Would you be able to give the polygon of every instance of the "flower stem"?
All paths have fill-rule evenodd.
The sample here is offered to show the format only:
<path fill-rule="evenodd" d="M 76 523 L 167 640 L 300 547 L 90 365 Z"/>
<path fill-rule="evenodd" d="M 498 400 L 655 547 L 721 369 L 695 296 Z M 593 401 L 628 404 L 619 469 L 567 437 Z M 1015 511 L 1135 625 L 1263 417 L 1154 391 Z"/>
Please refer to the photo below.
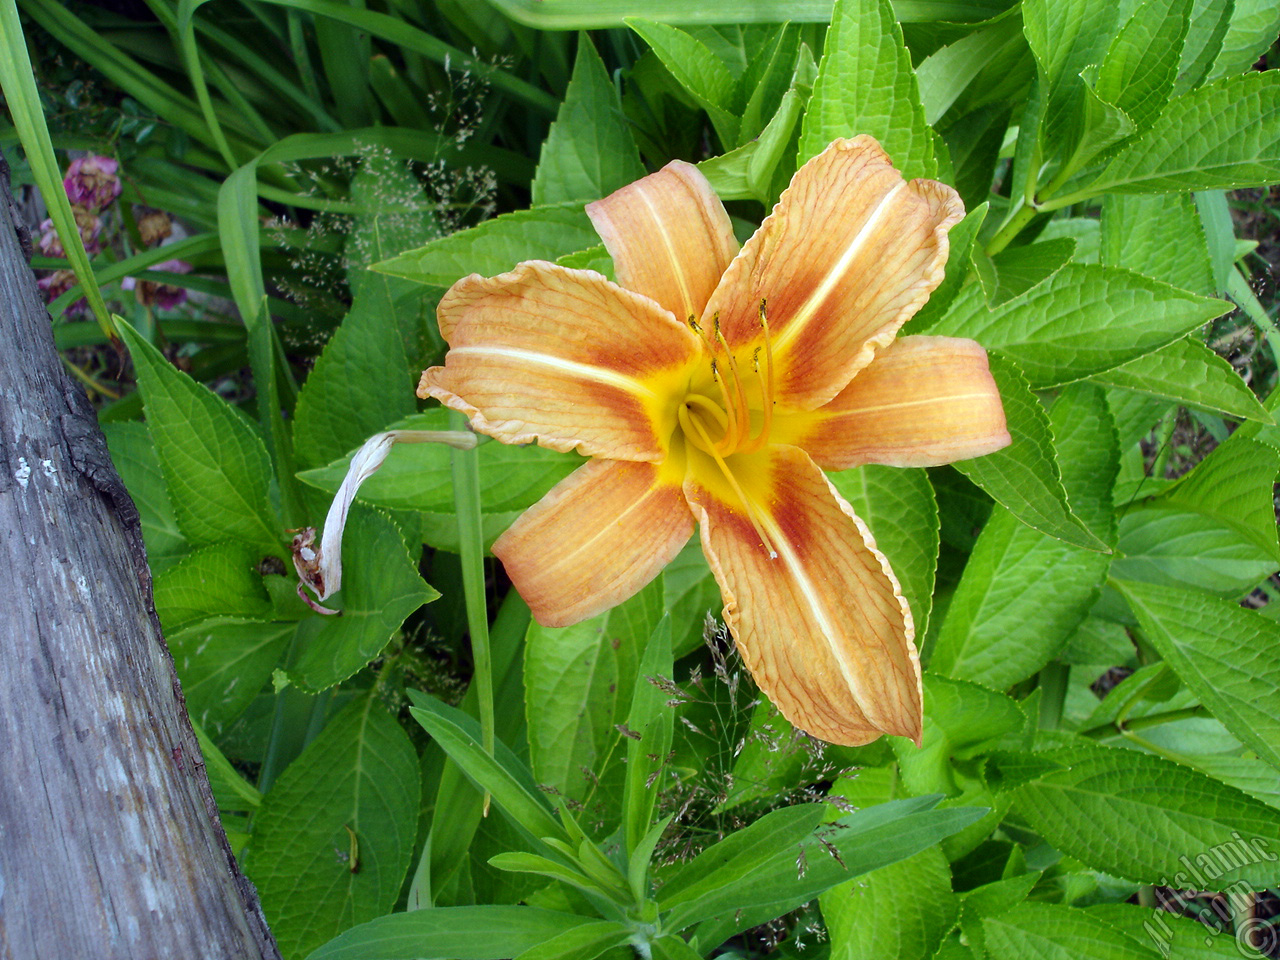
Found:
<path fill-rule="evenodd" d="M 1003 250 L 1034 218 L 1039 211 L 1029 204 L 1025 204 L 1018 209 L 992 238 L 984 249 L 987 256 L 993 256 Z"/>
<path fill-rule="evenodd" d="M 459 534 L 464 596 L 474 665 L 473 682 L 477 689 L 483 747 L 491 756 L 494 752 L 495 732 L 492 666 L 488 627 L 488 617 L 484 583 L 484 556 L 478 454 L 476 449 L 455 449 L 450 452 L 455 505 Z M 467 428 L 466 418 L 462 414 L 450 411 L 450 425 L 453 430 L 464 432 Z M 487 815 L 490 795 L 485 793 L 484 808 Z"/>

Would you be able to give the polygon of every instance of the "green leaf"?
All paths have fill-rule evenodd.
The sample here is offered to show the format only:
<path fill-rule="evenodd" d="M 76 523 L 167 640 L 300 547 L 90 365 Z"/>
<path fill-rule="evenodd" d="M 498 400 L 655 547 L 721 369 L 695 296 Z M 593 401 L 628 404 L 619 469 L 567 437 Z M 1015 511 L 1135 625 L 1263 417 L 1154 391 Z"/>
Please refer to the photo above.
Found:
<path fill-rule="evenodd" d="M 668 70 L 699 106 L 706 110 L 725 150 L 738 146 L 738 130 L 741 120 L 733 111 L 732 99 L 736 84 L 734 76 L 726 65 L 701 41 L 688 33 L 667 24 L 638 19 L 627 19 L 627 25 L 646 42 Z"/>
<path fill-rule="evenodd" d="M 1046 960 L 1072 960 L 1086 956 L 1092 960 L 1157 960 L 1161 955 L 1157 950 L 1128 937 L 1104 921 L 1085 911 L 1064 904 L 1025 902 L 1004 913 L 982 919 L 986 951 L 991 960 L 1021 960 L 1032 956 Z"/>
<path fill-rule="evenodd" d="M 698 538 L 694 537 L 664 570 L 664 605 L 677 632 L 672 637 L 673 653 L 677 660 L 702 645 L 704 627 L 708 615 L 712 615 L 723 606 L 722 595 L 706 561 Z"/>
<path fill-rule="evenodd" d="M 1112 194 L 1103 199 L 1101 260 L 1104 265 L 1125 268 L 1201 295 L 1211 295 L 1218 289 L 1215 284 L 1204 229 L 1190 195 L 1154 196 Z"/>
<path fill-rule="evenodd" d="M 390 914 L 349 930 L 310 954 L 306 960 L 370 960 L 373 956 L 385 960 L 489 960 L 516 956 L 581 925 L 585 919 L 581 916 L 521 906 L 483 905 L 433 908 Z"/>
<path fill-rule="evenodd" d="M 478 789 L 489 792 L 500 809 L 532 838 L 551 837 L 567 842 L 569 838 L 552 813 L 530 770 L 501 742 L 497 742 L 493 755 L 488 754 L 481 745 L 479 722 L 472 717 L 425 694 L 415 694 L 410 713 L 428 732 Z"/>
<path fill-rule="evenodd" d="M 589 201 L 602 197 L 646 175 L 616 90 L 590 39 L 585 36 L 580 37 L 573 75 L 553 124 L 543 144 L 537 173 L 532 188 L 533 205 L 572 201 Z"/>
<path fill-rule="evenodd" d="M 974 82 L 994 59 L 1006 54 L 1009 49 L 1022 44 L 1021 23 L 1017 16 L 1000 16 L 991 23 L 969 33 L 929 55 L 915 69 L 926 120 L 930 124 L 937 123 L 967 88 L 981 86 Z"/>
<path fill-rule="evenodd" d="M 360 696 L 327 724 L 321 733 L 278 777 L 254 818 L 246 871 L 257 887 L 264 911 L 284 955 L 301 956 L 350 927 L 387 913 L 395 903 L 408 868 L 418 822 L 419 771 L 416 753 L 407 735 L 375 696 Z"/>
<path fill-rule="evenodd" d="M 945 315 L 972 271 L 971 251 L 976 237 L 983 224 L 989 208 L 989 202 L 985 202 L 970 210 L 962 220 L 948 231 L 949 252 L 944 278 L 925 304 L 906 324 L 902 335 L 924 333 Z"/>
<path fill-rule="evenodd" d="M 955 468 L 984 490 L 1023 523 L 1059 540 L 1090 550 L 1106 550 L 1107 546 L 1070 509 L 1055 454 L 1047 415 L 1015 363 L 997 354 L 989 356 L 990 368 L 999 389 L 1012 442 L 1010 446 L 983 457 L 956 463 Z"/>
<path fill-rule="evenodd" d="M 262 575 L 255 569 L 262 558 L 245 545 L 232 542 L 212 545 L 195 551 L 156 575 L 154 583 L 154 599 L 157 613 L 166 632 L 171 632 L 188 623 L 208 616 L 221 615 L 251 619 L 270 619 L 272 608 L 263 586 Z"/>
<path fill-rule="evenodd" d="M 253 812 L 261 805 L 262 794 L 240 774 L 199 725 L 193 722 L 193 728 L 199 743 L 204 767 L 220 812 L 224 814 L 230 812 Z"/>
<path fill-rule="evenodd" d="M 1085 81 L 1081 75 L 1088 66 L 1099 62 L 1114 32 L 1119 7 L 1110 0 L 1026 0 L 1022 5 L 1025 36 L 1035 58 L 1040 85 L 1046 97 L 1040 128 L 1040 140 L 1049 153 L 1071 153 L 1080 139 Z"/>
<path fill-rule="evenodd" d="M 1203 84 L 1220 52 L 1232 19 L 1233 12 L 1237 5 L 1235 0 L 1196 0 L 1189 21 L 1188 33 L 1184 44 L 1174 92 L 1176 97 Z M 1250 4 L 1256 0 L 1247 0 Z"/>
<path fill-rule="evenodd" d="M 288 672 L 297 685 L 315 691 L 323 690 L 355 674 L 380 653 L 408 616 L 424 604 L 440 597 L 419 575 L 416 559 L 408 554 L 401 532 L 389 517 L 356 503 L 351 511 L 344 536 L 342 588 L 325 603 L 342 612 L 336 616 L 310 616 L 298 624 L 298 647 L 300 652 Z"/>
<path fill-rule="evenodd" d="M 1068 236 L 1004 249 L 991 258 L 996 280 L 995 289 L 988 291 L 988 301 L 991 306 L 997 306 L 1022 294 L 1048 279 L 1072 259 L 1076 248 L 1076 241 Z"/>
<path fill-rule="evenodd" d="M 433 241 L 420 248 L 373 265 L 377 272 L 429 285 L 448 287 L 460 278 L 473 273 L 491 276 L 511 270 L 518 262 L 533 259 L 554 260 L 560 256 L 596 245 L 599 240 L 579 201 L 540 206 L 501 215 L 471 228 Z"/>
<path fill-rule="evenodd" d="M 1149 640 L 1192 691 L 1237 738 L 1274 766 L 1280 769 L 1280 721 L 1271 707 L 1280 695 L 1280 624 L 1238 604 L 1176 589 L 1131 582 L 1117 583 Z"/>
<path fill-rule="evenodd" d="M 949 866 L 940 849 L 934 848 L 873 871 L 858 879 L 834 887 L 821 896 L 820 902 L 833 954 L 847 960 L 881 960 L 886 957 L 931 957 L 944 935 L 954 922 L 959 907 L 952 892 Z M 905 889 L 917 894 L 907 898 L 901 895 Z"/>
<path fill-rule="evenodd" d="M 617 725 L 626 721 L 640 656 L 662 616 L 663 585 L 659 579 L 624 603 L 598 616 L 566 628 L 549 628 L 533 623 L 527 633 L 524 668 L 530 764 L 539 783 L 552 786 L 560 795 L 580 801 L 593 791 L 611 793 L 608 784 L 597 785 L 595 779 L 605 779 L 608 772 L 600 766 L 607 759 L 622 760 L 613 748 L 618 739 Z M 583 770 L 595 775 L 589 781 Z M 615 788 L 617 779 L 608 777 Z"/>
<path fill-rule="evenodd" d="M 1159 349 L 1225 312 L 1226 303 L 1195 295 L 1128 271 L 1083 264 L 1067 264 L 1051 278 L 1012 300 L 988 310 L 979 291 L 972 285 L 961 293 L 946 316 L 929 332 L 942 335 L 969 337 L 1016 360 L 1036 387 L 1054 386 L 1093 375 Z"/>
<path fill-rule="evenodd" d="M 1169 99 L 1178 73 L 1183 46 L 1188 30 L 1192 0 L 1144 0 L 1112 40 L 1098 69 L 1095 91 L 1102 100 L 1122 110 L 1140 131 L 1151 125 Z"/>
<path fill-rule="evenodd" d="M 1232 76 L 1245 72 L 1271 47 L 1280 29 L 1280 10 L 1269 0 L 1234 0 L 1230 14 L 1230 23 L 1221 44 L 1221 51 L 1218 55 L 1209 74 L 1209 79 Z"/>
<path fill-rule="evenodd" d="M 799 151 L 800 163 L 818 155 L 833 139 L 867 133 L 878 140 L 905 178 L 937 176 L 938 168 L 933 132 L 926 121 L 917 80 L 894 11 L 888 0 L 837 0 L 802 130 Z"/>
<path fill-rule="evenodd" d="M 481 501 L 486 515 L 524 511 L 585 461 L 577 454 L 565 454 L 534 446 L 515 446 L 489 441 L 478 448 L 481 479 Z M 361 486 L 359 500 L 384 509 L 452 513 L 453 495 L 449 448 L 443 444 L 395 444 L 380 470 Z M 349 469 L 354 450 L 325 467 L 306 471 L 299 475 L 304 482 L 331 495 L 337 492 Z M 447 411 L 436 408 L 377 429 L 448 430 Z"/>
<path fill-rule="evenodd" d="M 102 423 L 102 428 L 112 460 L 139 512 L 143 538 L 149 563 L 154 574 L 158 573 L 190 549 L 178 525 L 166 487 L 161 465 L 146 424 L 137 422 Z"/>
<path fill-rule="evenodd" d="M 917 637 L 923 638 L 927 633 L 932 601 L 939 546 L 939 525 L 937 504 L 926 470 L 869 465 L 828 475 L 831 482 L 870 528 L 878 548 L 889 560 L 911 609 Z"/>
<path fill-rule="evenodd" d="M 167 639 L 183 689 L 188 710 L 194 720 L 209 730 L 215 737 L 244 711 L 264 687 L 288 645 L 295 629 L 293 622 L 274 623 L 226 617 L 214 617 L 197 622 L 168 635 Z"/>
<path fill-rule="evenodd" d="M 514 960 L 593 960 L 607 951 L 628 943 L 632 935 L 631 927 L 609 920 L 585 921 L 578 926 L 565 931 L 517 955 Z"/>
<path fill-rule="evenodd" d="M 1261 186 L 1280 180 L 1280 79 L 1273 70 L 1224 79 L 1174 99 L 1145 133 L 1122 150 L 1093 182 L 1077 194 L 1053 199 L 1054 208 L 1074 202 L 1077 196 L 1095 196 L 1102 193 L 1159 193 Z"/>
<path fill-rule="evenodd" d="M 659 791 L 655 785 L 670 752 L 674 725 L 674 710 L 666 704 L 670 696 L 652 681 L 661 678 L 671 678 L 674 673 L 670 614 L 663 617 L 650 636 L 636 674 L 626 726 L 627 730 L 626 780 L 623 796 L 623 833 L 629 858 L 634 855 L 649 834 Z M 642 888 L 634 890 L 638 899 L 645 896 L 647 892 Z M 633 887 L 642 887 L 633 876 Z"/>
<path fill-rule="evenodd" d="M 279 550 L 283 532 L 269 501 L 271 466 L 264 445 L 247 421 L 222 399 L 172 366 L 155 347 L 145 341 L 125 322 L 119 327 L 135 365 L 139 386 L 144 399 L 150 433 L 154 441 L 178 522 L 186 538 L 195 545 L 233 539 L 271 553 Z"/>
<path fill-rule="evenodd" d="M 1220 889 L 1240 879 L 1260 890 L 1275 881 L 1275 849 L 1280 849 L 1280 812 L 1226 785 L 1163 758 L 1123 749 L 1081 745 L 1033 755 L 1051 768 L 1014 790 L 1015 810 L 1053 847 L 1095 869 L 1134 881 L 1184 888 Z"/>
<path fill-rule="evenodd" d="M 1099 596 L 1111 560 L 1108 555 L 1081 549 L 1019 523 L 1011 513 L 999 507 L 980 535 L 949 606 L 929 662 L 930 671 L 1002 690 L 1038 671 L 1060 652 Z M 1108 541 L 1114 534 L 1110 493 L 1118 462 L 1114 427 L 1101 389 L 1084 384 L 1067 387 L 1049 413 L 1064 484 L 1075 511 Z"/>

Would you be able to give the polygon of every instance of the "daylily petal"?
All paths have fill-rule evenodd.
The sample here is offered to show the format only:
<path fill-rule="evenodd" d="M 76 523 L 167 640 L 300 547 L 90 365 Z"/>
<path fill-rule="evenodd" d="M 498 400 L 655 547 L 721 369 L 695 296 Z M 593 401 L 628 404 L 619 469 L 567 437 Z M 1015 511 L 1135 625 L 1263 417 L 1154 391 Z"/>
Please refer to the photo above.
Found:
<path fill-rule="evenodd" d="M 989 370 L 985 349 L 972 340 L 928 335 L 899 338 L 883 350 L 829 403 L 815 411 L 774 417 L 772 437 L 778 442 L 800 445 L 822 468 L 840 470 L 869 463 L 908 467 L 935 466 L 990 453 L 1011 443 L 1000 396 Z"/>
<path fill-rule="evenodd" d="M 690 365 L 701 355 L 700 338 L 654 302 L 615 285 L 595 272 L 566 269 L 550 263 L 531 261 L 493 279 L 472 275 L 456 283 L 441 301 L 440 314 L 450 318 L 446 333 L 450 346 L 445 365 L 424 371 L 417 395 L 434 398 L 470 417 L 473 428 L 509 444 L 536 442 L 551 449 L 614 459 L 658 462 L 664 459 L 676 421 L 676 407 Z"/>
<path fill-rule="evenodd" d="M 681 494 L 682 465 L 593 460 L 579 468 L 525 513 L 494 543 L 493 550 L 539 623 L 553 627 L 566 626 L 595 615 L 631 597 L 656 576 L 676 555 L 693 534 L 693 518 Z"/>
<path fill-rule="evenodd" d="M 711 294 L 739 248 L 727 212 L 703 175 L 694 165 L 674 160 L 663 169 L 586 206 L 586 211 L 613 259 L 617 281 L 623 287 L 652 298 L 683 321 L 700 316 Z"/>
<path fill-rule="evenodd" d="M 780 409 L 814 409 L 831 400 L 921 306 L 942 279 L 948 251 L 947 230 L 964 215 L 962 203 L 952 188 L 930 180 L 904 181 L 874 138 L 860 136 L 851 140 L 838 140 L 798 171 L 773 211 L 736 258 L 713 295 L 702 320 L 705 328 L 718 312 L 721 328 L 731 347 L 750 351 L 762 341 L 759 305 L 765 300 L 776 373 L 774 397 Z"/>
<path fill-rule="evenodd" d="M 694 461 L 684 492 L 699 524 L 705 553 L 725 598 L 724 615 L 750 672 L 778 709 L 799 728 L 830 742 L 851 745 L 869 742 L 885 732 L 920 740 L 922 717 L 921 684 L 912 617 L 890 568 L 865 527 L 804 452 L 790 446 L 772 446 L 758 453 L 731 458 L 731 467 L 754 506 L 756 519 L 779 554 L 772 559 L 741 503 L 712 472 Z"/>

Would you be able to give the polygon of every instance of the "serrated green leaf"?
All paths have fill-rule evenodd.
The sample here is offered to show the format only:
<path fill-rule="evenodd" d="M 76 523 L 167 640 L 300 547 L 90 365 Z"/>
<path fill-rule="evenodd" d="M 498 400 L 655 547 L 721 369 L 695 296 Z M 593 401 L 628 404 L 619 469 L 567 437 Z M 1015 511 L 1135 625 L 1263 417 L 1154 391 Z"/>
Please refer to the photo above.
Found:
<path fill-rule="evenodd" d="M 1036 61 L 1039 81 L 1045 100 L 1040 123 L 1040 140 L 1049 154 L 1074 152 L 1081 130 L 1085 82 L 1081 75 L 1089 65 L 1099 63 L 1108 43 L 1114 34 L 1119 7 L 1110 0 L 1025 0 L 1022 6 L 1025 35 Z"/>
<path fill-rule="evenodd" d="M 416 753 L 409 738 L 376 696 L 361 696 L 328 723 L 318 737 L 282 773 L 264 799 L 254 819 L 246 871 L 256 885 L 273 933 L 286 955 L 303 955 L 350 927 L 387 913 L 394 905 L 409 866 L 418 822 L 419 770 Z"/>
<path fill-rule="evenodd" d="M 983 302 L 980 291 L 971 286 L 962 292 L 946 316 L 929 332 L 944 335 L 969 337 L 1016 360 L 1032 384 L 1038 387 L 1057 385 L 1094 375 L 1161 348 L 1225 312 L 1228 304 L 1195 295 L 1128 271 L 1081 264 L 1067 264 L 1049 279 L 1016 298 L 989 310 Z"/>
<path fill-rule="evenodd" d="M 156 575 L 154 582 L 154 599 L 157 613 L 167 633 L 193 621 L 216 615 L 265 620 L 271 617 L 272 608 L 263 586 L 262 575 L 255 569 L 262 558 L 249 547 L 238 543 L 222 543 L 196 550 Z"/>
<path fill-rule="evenodd" d="M 384 916 L 347 931 L 309 955 L 307 960 L 368 960 L 372 956 L 388 960 L 491 960 L 496 957 L 514 957 L 582 924 L 583 916 L 524 906 L 482 905 L 431 908 Z"/>
<path fill-rule="evenodd" d="M 985 948 L 991 960 L 1021 960 L 1032 956 L 1046 960 L 1072 960 L 1087 956 L 1093 960 L 1156 960 L 1162 955 L 1153 947 L 1144 945 L 1124 935 L 1103 920 L 1085 911 L 1064 904 L 1025 902 L 1004 913 L 983 919 Z"/>
<path fill-rule="evenodd" d="M 627 25 L 647 43 L 663 64 L 700 107 L 706 110 L 724 147 L 730 149 L 738 145 L 739 117 L 733 111 L 733 96 L 736 85 L 733 73 L 707 45 L 687 32 L 667 24 L 636 18 L 627 20 Z"/>
<path fill-rule="evenodd" d="M 934 125 L 994 59 L 1004 54 L 1006 50 L 1015 44 L 1022 45 L 1020 22 L 1017 17 L 1001 16 L 991 23 L 969 33 L 931 54 L 915 68 L 926 121 Z"/>
<path fill-rule="evenodd" d="M 952 892 L 950 868 L 940 849 L 934 848 L 874 871 L 857 880 L 838 885 L 821 896 L 820 902 L 833 954 L 845 960 L 881 960 L 886 957 L 932 957 L 943 936 L 954 923 L 958 905 Z M 920 894 L 904 900 L 901 892 L 908 889 Z"/>
<path fill-rule="evenodd" d="M 831 482 L 870 528 L 878 547 L 888 558 L 911 609 L 917 637 L 924 637 L 928 631 L 939 545 L 939 525 L 937 504 L 926 470 L 868 465 L 828 475 Z"/>
<path fill-rule="evenodd" d="M 742 119 L 738 133 L 740 142 L 747 143 L 759 136 L 769 121 L 779 110 L 784 96 L 792 86 L 800 44 L 800 32 L 789 24 L 781 24 L 771 28 L 769 37 L 752 55 L 746 69 L 738 79 L 736 101 L 743 103 Z"/>
<path fill-rule="evenodd" d="M 1104 198 L 1102 209 L 1101 260 L 1104 265 L 1129 269 L 1201 295 L 1211 296 L 1216 290 L 1205 234 L 1197 210 L 1189 195 L 1161 196 L 1124 195 L 1114 194 Z"/>
<path fill-rule="evenodd" d="M 948 231 L 949 255 L 946 264 L 944 278 L 921 309 L 909 320 L 903 329 L 903 334 L 914 334 L 926 332 L 945 315 L 972 271 L 971 252 L 977 235 L 983 224 L 989 208 L 989 202 L 985 202 L 967 212 L 965 217 Z"/>
<path fill-rule="evenodd" d="M 1128 903 L 1098 903 L 1085 908 L 1087 913 L 1099 918 L 1145 946 L 1153 946 L 1162 957 L 1174 960 L 1262 960 L 1263 956 L 1244 943 L 1246 929 L 1244 925 L 1235 937 L 1224 927 L 1210 927 L 1193 916 L 1181 916 L 1158 907 L 1150 908 Z"/>
<path fill-rule="evenodd" d="M 533 623 L 527 633 L 524 666 L 530 763 L 539 783 L 548 784 L 565 797 L 580 801 L 590 792 L 611 796 L 618 786 L 617 772 L 600 769 L 606 757 L 618 763 L 622 755 L 612 748 L 619 737 L 616 727 L 626 721 L 640 656 L 662 616 L 663 589 L 659 579 L 626 602 L 601 615 L 566 628 L 549 628 Z M 594 773 L 590 781 L 583 770 Z"/>
<path fill-rule="evenodd" d="M 101 424 L 111 458 L 139 512 L 143 538 L 152 572 L 157 574 L 190 549 L 179 528 L 167 490 L 160 462 L 146 424 L 135 422 L 111 422 Z"/>
<path fill-rule="evenodd" d="M 953 465 L 1023 523 L 1050 536 L 1089 550 L 1107 550 L 1107 545 L 1071 512 L 1062 483 L 1047 415 L 1015 363 L 997 354 L 989 356 L 991 372 L 1000 392 L 1012 441 L 1011 446 L 979 458 L 959 462 Z"/>
<path fill-rule="evenodd" d="M 1227 189 L 1267 185 L 1280 179 L 1280 78 L 1270 71 L 1226 78 L 1172 100 L 1148 130 L 1120 152 L 1093 182 L 1076 194 L 1053 199 L 1053 207 L 1072 203 L 1077 196 L 1107 193 L 1164 193 L 1188 190 Z"/>
<path fill-rule="evenodd" d="M 379 654 L 406 619 L 417 608 L 440 597 L 419 575 L 416 558 L 409 556 L 401 533 L 392 520 L 379 512 L 357 504 L 351 510 L 343 541 L 343 576 L 341 589 L 326 601 L 328 607 L 342 611 L 338 616 L 310 616 L 298 625 L 298 654 L 289 670 L 290 677 L 300 686 L 315 691 L 326 689 L 356 673 Z"/>
<path fill-rule="evenodd" d="M 1178 96 L 1202 84 L 1222 49 L 1222 45 L 1230 25 L 1235 4 L 1234 0 L 1195 0 L 1183 49 L 1173 95 Z"/>
<path fill-rule="evenodd" d="M 1176 589 L 1132 582 L 1118 582 L 1117 587 L 1125 597 L 1151 643 L 1201 701 L 1239 739 L 1275 767 L 1280 768 L 1280 721 L 1271 707 L 1280 697 L 1280 624 L 1231 602 Z"/>
<path fill-rule="evenodd" d="M 1280 812 L 1239 791 L 1163 758 L 1134 751 L 1081 744 L 1035 756 L 1054 766 L 1013 791 L 1016 811 L 1050 844 L 1092 868 L 1138 882 L 1203 889 L 1221 888 L 1240 879 L 1258 889 L 1274 884 L 1277 874 L 1274 849 L 1280 849 Z"/>
<path fill-rule="evenodd" d="M 371 270 L 428 285 L 447 287 L 460 278 L 474 273 L 490 277 L 510 270 L 519 262 L 534 259 L 554 260 L 560 256 L 596 245 L 599 240 L 579 201 L 541 206 L 501 215 L 471 228 L 433 241 L 420 248 L 373 265 Z"/>
<path fill-rule="evenodd" d="M 149 432 L 154 441 L 179 526 L 193 546 L 233 539 L 268 552 L 279 551 L 283 531 L 270 503 L 271 465 L 264 445 L 249 423 L 222 399 L 172 366 L 155 347 L 145 341 L 125 322 L 119 327 L 133 359 L 146 410 Z"/>
<path fill-rule="evenodd" d="M 988 303 L 992 306 L 997 306 L 1022 294 L 1050 278 L 1068 262 L 1073 259 L 1077 242 L 1068 236 L 1005 249 L 991 258 L 996 281 L 995 289 L 988 292 Z"/>
<path fill-rule="evenodd" d="M 814 87 L 803 122 L 798 159 L 801 163 L 817 155 L 834 139 L 868 133 L 877 139 L 906 178 L 937 176 L 938 169 L 933 132 L 926 122 L 916 76 L 897 21 L 888 0 L 837 0 Z"/>
<path fill-rule="evenodd" d="M 1236 75 L 1248 70 L 1273 43 L 1280 28 L 1280 10 L 1269 0 L 1235 0 L 1230 15 L 1230 24 L 1222 41 L 1221 49 L 1209 74 L 1209 80 Z"/>
<path fill-rule="evenodd" d="M 998 508 L 980 535 L 949 606 L 929 662 L 930 671 L 1002 690 L 1038 671 L 1060 652 L 1099 596 L 1110 562 L 1109 555 L 1084 550 L 1021 524 L 1008 511 Z M 1065 487 L 1074 509 L 1108 540 L 1114 533 L 1110 493 L 1118 462 L 1114 429 L 1101 389 L 1077 384 L 1063 392 L 1049 413 Z"/>
<path fill-rule="evenodd" d="M 1192 0 L 1144 0 L 1111 41 L 1098 69 L 1095 91 L 1102 100 L 1117 107 L 1130 117 L 1138 130 L 1148 127 L 1169 100 L 1179 68 L 1183 46 L 1188 30 Z"/>
<path fill-rule="evenodd" d="M 166 636 L 182 684 L 188 710 L 192 717 L 215 737 L 244 711 L 264 687 L 292 638 L 296 626 L 293 622 L 275 623 L 240 618 L 214 617 L 194 623 Z"/>
<path fill-rule="evenodd" d="M 543 144 L 537 173 L 532 186 L 533 205 L 572 201 L 590 201 L 602 197 L 646 175 L 616 90 L 590 39 L 580 36 L 573 74 L 554 122 Z"/>

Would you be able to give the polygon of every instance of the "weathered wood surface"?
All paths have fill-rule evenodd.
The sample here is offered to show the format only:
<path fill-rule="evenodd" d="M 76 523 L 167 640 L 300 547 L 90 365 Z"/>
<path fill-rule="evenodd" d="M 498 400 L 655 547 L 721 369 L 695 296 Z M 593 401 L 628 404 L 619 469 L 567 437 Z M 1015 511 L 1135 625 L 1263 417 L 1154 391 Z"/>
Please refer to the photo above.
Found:
<path fill-rule="evenodd" d="M 240 872 L 221 827 L 172 663 L 152 606 L 151 585 L 135 509 L 110 462 L 96 419 L 79 386 L 63 371 L 53 343 L 51 326 L 20 243 L 26 231 L 14 225 L 8 170 L 0 156 L 0 643 L 0 956 L 6 960 L 113 960 L 117 958 L 279 958 L 279 953 L 259 907 L 256 891 Z"/>

